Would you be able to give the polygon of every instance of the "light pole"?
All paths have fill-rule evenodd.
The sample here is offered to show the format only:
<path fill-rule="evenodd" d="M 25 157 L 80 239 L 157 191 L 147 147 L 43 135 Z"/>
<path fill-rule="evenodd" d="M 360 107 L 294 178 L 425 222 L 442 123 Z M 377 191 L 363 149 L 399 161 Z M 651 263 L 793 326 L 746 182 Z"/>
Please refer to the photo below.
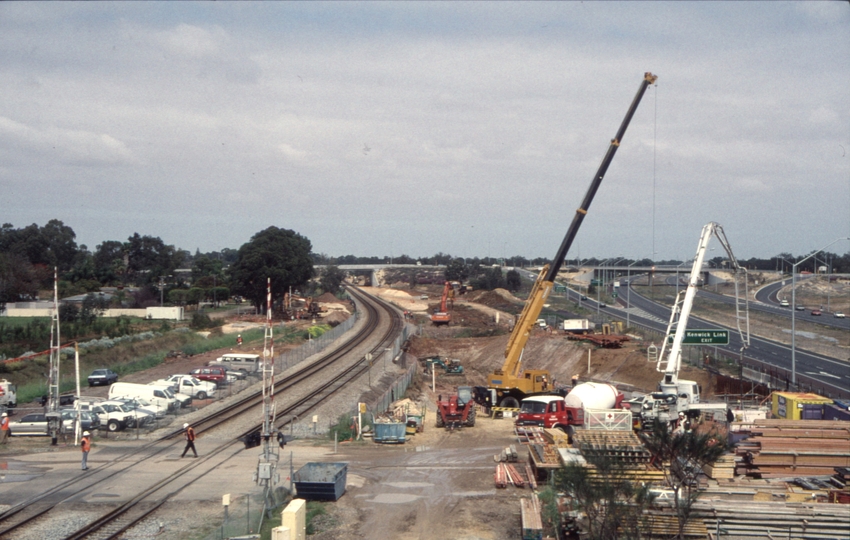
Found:
<path fill-rule="evenodd" d="M 837 239 L 818 250 L 813 252 L 805 258 L 794 263 L 792 269 L 792 345 L 791 349 L 792 355 L 792 383 L 796 388 L 796 323 L 796 281 L 797 269 L 800 264 L 805 261 L 836 243 L 843 240 L 850 240 L 850 237 L 843 237 Z"/>
<path fill-rule="evenodd" d="M 636 260 L 628 265 L 627 274 L 626 292 L 627 292 L 626 299 L 627 303 L 626 307 L 627 319 L 626 324 L 626 328 L 630 328 L 630 314 L 629 310 L 630 306 L 630 289 L 631 285 L 630 272 L 631 267 L 639 261 Z"/>

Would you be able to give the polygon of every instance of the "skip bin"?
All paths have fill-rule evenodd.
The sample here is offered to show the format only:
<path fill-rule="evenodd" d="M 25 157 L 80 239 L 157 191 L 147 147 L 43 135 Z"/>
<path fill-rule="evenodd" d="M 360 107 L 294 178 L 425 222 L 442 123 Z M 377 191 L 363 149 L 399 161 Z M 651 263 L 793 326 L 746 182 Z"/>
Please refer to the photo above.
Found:
<path fill-rule="evenodd" d="M 406 425 L 400 422 L 384 423 L 373 423 L 374 433 L 374 441 L 380 443 L 404 443 L 406 436 Z"/>
<path fill-rule="evenodd" d="M 344 494 L 345 490 L 347 471 L 347 463 L 323 462 L 309 462 L 299 469 L 294 476 L 294 482 L 297 496 L 306 500 L 317 500 L 336 501 Z"/>

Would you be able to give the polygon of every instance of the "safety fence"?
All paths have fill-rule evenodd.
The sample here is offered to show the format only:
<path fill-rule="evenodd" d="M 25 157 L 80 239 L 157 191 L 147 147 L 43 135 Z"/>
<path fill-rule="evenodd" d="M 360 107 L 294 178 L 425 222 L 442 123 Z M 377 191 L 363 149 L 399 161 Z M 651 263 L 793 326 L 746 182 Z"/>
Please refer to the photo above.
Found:
<path fill-rule="evenodd" d="M 353 327 L 359 319 L 360 313 L 358 310 L 354 315 L 335 327 L 319 336 L 315 339 L 311 338 L 306 342 L 296 348 L 287 351 L 275 357 L 275 371 L 280 372 L 299 363 L 323 350 Z"/>

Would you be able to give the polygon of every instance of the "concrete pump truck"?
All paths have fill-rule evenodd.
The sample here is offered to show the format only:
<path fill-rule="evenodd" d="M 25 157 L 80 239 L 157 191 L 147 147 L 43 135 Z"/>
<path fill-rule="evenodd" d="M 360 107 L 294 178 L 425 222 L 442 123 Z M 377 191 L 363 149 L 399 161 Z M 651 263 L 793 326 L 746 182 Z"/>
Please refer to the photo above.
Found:
<path fill-rule="evenodd" d="M 551 376 L 547 370 L 522 370 L 522 357 L 525 346 L 546 300 L 553 288 L 555 279 L 606 172 L 621 142 L 627 128 L 648 86 L 654 83 L 658 77 L 647 71 L 615 137 L 612 141 L 568 230 L 551 264 L 545 265 L 537 277 L 521 314 L 515 324 L 506 348 L 504 365 L 488 376 L 488 387 L 478 386 L 473 389 L 475 401 L 485 407 L 493 407 L 518 408 L 522 399 L 530 395 L 545 393 L 551 393 Z"/>
<path fill-rule="evenodd" d="M 725 411 L 728 405 L 724 403 L 701 403 L 699 385 L 694 381 L 679 379 L 678 375 L 681 365 L 682 347 L 687 328 L 691 310 L 698 288 L 702 265 L 709 241 L 713 235 L 717 238 L 728 255 L 730 265 L 735 274 L 736 316 L 737 329 L 742 343 L 741 352 L 749 346 L 748 298 L 746 269 L 740 266 L 732 251 L 722 227 L 713 221 L 703 227 L 686 290 L 678 293 L 674 303 L 661 351 L 657 359 L 656 369 L 664 374 L 656 392 L 644 396 L 639 412 L 642 428 L 651 429 L 653 424 L 659 422 L 676 423 L 680 412 L 688 419 L 696 418 L 703 412 Z M 738 276 L 743 276 L 743 292 L 739 291 Z"/>

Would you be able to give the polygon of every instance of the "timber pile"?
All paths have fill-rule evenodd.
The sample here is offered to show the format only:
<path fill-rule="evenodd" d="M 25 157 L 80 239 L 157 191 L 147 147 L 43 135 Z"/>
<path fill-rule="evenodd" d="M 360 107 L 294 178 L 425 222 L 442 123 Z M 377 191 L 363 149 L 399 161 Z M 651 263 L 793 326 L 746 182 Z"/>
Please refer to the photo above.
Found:
<path fill-rule="evenodd" d="M 845 539 L 850 537 L 850 505 L 807 502 L 789 503 L 726 501 L 717 499 L 707 500 L 700 499 L 693 504 L 692 521 L 702 520 L 708 530 L 714 532 L 720 529 L 720 538 L 794 538 L 817 539 Z"/>
<path fill-rule="evenodd" d="M 538 540 L 542 539 L 543 528 L 541 514 L 541 506 L 536 494 L 532 494 L 531 498 L 520 498 L 521 512 L 521 516 L 522 536 L 523 540 Z"/>
<path fill-rule="evenodd" d="M 604 456 L 618 461 L 627 465 L 643 465 L 649 463 L 652 456 L 642 443 L 637 435 L 631 431 L 614 431 L 576 430 L 573 439 L 574 445 L 579 448 L 585 457 L 596 456 Z"/>
<path fill-rule="evenodd" d="M 502 489 L 506 488 L 509 483 L 516 487 L 521 488 L 525 488 L 525 481 L 514 465 L 500 462 L 496 466 L 495 475 L 494 473 L 495 486 Z"/>
<path fill-rule="evenodd" d="M 761 478 L 779 478 L 791 476 L 814 476 L 831 475 L 835 467 L 850 467 L 850 422 L 831 420 L 797 420 L 767 419 L 753 421 L 748 427 L 752 436 L 738 443 L 735 453 L 741 458 L 736 467 L 736 473 Z"/>
<path fill-rule="evenodd" d="M 704 465 L 702 469 L 706 476 L 715 480 L 726 479 L 734 479 L 736 463 L 736 456 L 732 454 L 727 454 L 722 456 L 712 465 Z"/>

